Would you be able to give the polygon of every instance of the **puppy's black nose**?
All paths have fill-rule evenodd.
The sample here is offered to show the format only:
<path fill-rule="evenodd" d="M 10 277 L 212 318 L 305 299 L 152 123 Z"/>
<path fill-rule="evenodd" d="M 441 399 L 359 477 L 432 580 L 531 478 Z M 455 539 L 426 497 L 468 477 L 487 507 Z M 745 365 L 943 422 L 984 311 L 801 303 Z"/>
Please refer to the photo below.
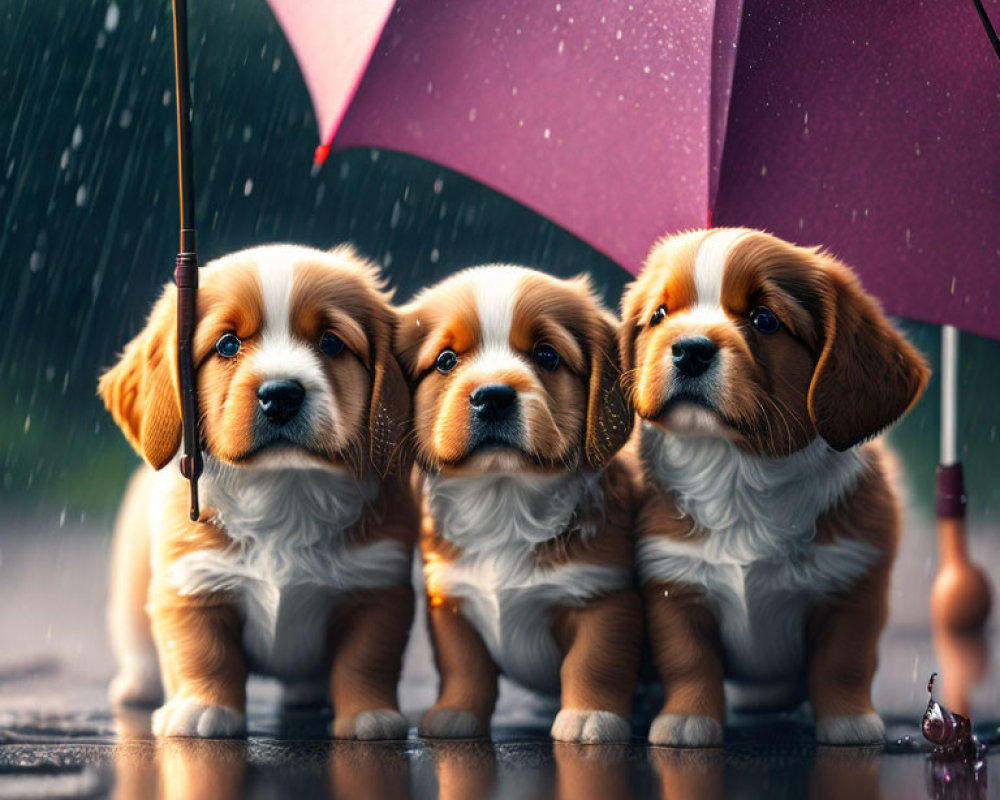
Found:
<path fill-rule="evenodd" d="M 704 336 L 694 336 L 681 339 L 672 344 L 673 361 L 678 371 L 685 376 L 694 377 L 701 375 L 710 367 L 718 350 L 716 343 Z"/>
<path fill-rule="evenodd" d="M 485 421 L 496 422 L 501 422 L 509 418 L 516 405 L 517 393 L 513 387 L 503 384 L 495 384 L 480 387 L 470 395 L 470 403 L 477 417 Z"/>
<path fill-rule="evenodd" d="M 274 424 L 281 426 L 286 424 L 295 417 L 302 405 L 306 394 L 304 387 L 297 381 L 291 380 L 278 380 L 264 382 L 259 388 L 257 393 L 259 406 L 269 421 Z"/>

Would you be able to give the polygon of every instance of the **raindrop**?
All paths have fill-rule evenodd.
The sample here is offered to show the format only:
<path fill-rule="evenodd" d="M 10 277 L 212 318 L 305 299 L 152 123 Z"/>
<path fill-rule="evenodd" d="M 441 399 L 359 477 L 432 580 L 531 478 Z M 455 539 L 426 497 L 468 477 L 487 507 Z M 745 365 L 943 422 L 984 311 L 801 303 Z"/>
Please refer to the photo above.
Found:
<path fill-rule="evenodd" d="M 70 152 L 69 148 L 65 148 L 62 153 L 60 160 L 60 169 L 65 170 L 67 167 L 69 162 Z"/>
<path fill-rule="evenodd" d="M 274 57 L 272 64 L 272 73 L 277 73 L 279 70 L 281 65 L 281 61 L 280 57 Z"/>
<path fill-rule="evenodd" d="M 117 29 L 120 19 L 120 9 L 116 2 L 112 0 L 107 9 L 104 21 L 104 29 L 109 33 L 113 32 Z"/>
<path fill-rule="evenodd" d="M 474 122 L 477 116 L 477 112 L 476 108 L 471 108 L 468 113 L 468 119 L 470 122 Z"/>
<path fill-rule="evenodd" d="M 39 251 L 34 249 L 29 258 L 29 271 L 32 273 L 37 273 L 44 267 L 44 255 Z"/>
<path fill-rule="evenodd" d="M 127 129 L 131 126 L 133 119 L 133 112 L 129 109 L 123 109 L 119 118 L 119 126 L 123 129 Z"/>
<path fill-rule="evenodd" d="M 253 190 L 253 179 L 248 178 L 244 184 L 243 193 L 245 197 L 249 196 Z"/>
<path fill-rule="evenodd" d="M 87 201 L 88 195 L 87 187 L 82 184 L 78 188 L 75 197 L 75 202 L 76 206 L 81 208 L 84 207 Z"/>
<path fill-rule="evenodd" d="M 51 382 L 55 376 L 56 370 L 54 365 L 47 365 L 45 372 L 46 381 Z"/>
<path fill-rule="evenodd" d="M 617 40 L 621 40 L 623 36 L 623 32 L 621 28 L 616 31 L 616 38 Z"/>
<path fill-rule="evenodd" d="M 432 263 L 438 263 L 440 256 L 440 252 L 438 248 L 433 248 L 430 253 L 429 258 Z"/>
<path fill-rule="evenodd" d="M 155 24 L 152 28 L 150 36 L 150 41 L 151 43 L 156 41 L 158 33 L 158 29 Z"/>
<path fill-rule="evenodd" d="M 339 171 L 339 178 L 342 180 L 347 178 L 350 172 L 350 166 L 349 162 L 344 161 L 341 165 Z"/>
<path fill-rule="evenodd" d="M 169 106 L 172 100 L 172 92 L 169 90 L 165 90 L 162 97 L 162 106 Z"/>
<path fill-rule="evenodd" d="M 767 175 L 767 168 L 766 164 L 762 164 L 760 173 L 762 177 Z"/>
<path fill-rule="evenodd" d="M 82 128 L 78 123 L 74 128 L 71 139 L 71 146 L 74 150 L 79 148 L 83 140 L 83 133 Z"/>
<path fill-rule="evenodd" d="M 391 214 L 390 221 L 390 229 L 394 229 L 398 226 L 401 215 L 401 203 L 397 200 L 394 204 Z"/>
<path fill-rule="evenodd" d="M 914 148 L 915 150 L 915 154 L 918 158 L 921 154 L 921 150 L 919 142 L 915 142 Z"/>
<path fill-rule="evenodd" d="M 247 143 L 251 141 L 253 133 L 252 126 L 248 124 L 244 126 L 242 133 L 242 139 L 243 143 Z"/>
<path fill-rule="evenodd" d="M 426 90 L 428 94 L 432 94 L 433 92 L 433 83 L 428 81 L 427 85 Z"/>
<path fill-rule="evenodd" d="M 551 133 L 550 129 L 546 128 L 543 133 L 543 137 L 546 139 L 550 139 Z"/>
<path fill-rule="evenodd" d="M 440 195 L 443 189 L 443 178 L 437 178 L 433 184 L 433 193 L 436 195 Z"/>
<path fill-rule="evenodd" d="M 60 528 L 64 527 L 65 522 L 66 518 L 66 508 L 64 507 L 61 511 L 59 518 L 59 526 Z"/>
<path fill-rule="evenodd" d="M 648 65 L 646 65 L 643 70 L 645 74 L 650 74 L 652 68 Z"/>
<path fill-rule="evenodd" d="M 372 149 L 370 152 L 370 159 L 372 163 L 376 163 L 379 159 L 381 153 L 376 149 Z"/>
<path fill-rule="evenodd" d="M 392 257 L 391 252 L 387 251 L 384 255 L 382 261 L 383 268 L 387 269 L 391 266 L 392 262 Z"/>
<path fill-rule="evenodd" d="M 23 432 L 26 434 L 29 432 L 31 424 L 31 417 L 30 413 L 26 415 L 23 428 Z"/>
<path fill-rule="evenodd" d="M 565 42 L 562 40 L 560 40 L 557 46 L 557 51 L 559 55 L 563 55 L 565 48 Z"/>

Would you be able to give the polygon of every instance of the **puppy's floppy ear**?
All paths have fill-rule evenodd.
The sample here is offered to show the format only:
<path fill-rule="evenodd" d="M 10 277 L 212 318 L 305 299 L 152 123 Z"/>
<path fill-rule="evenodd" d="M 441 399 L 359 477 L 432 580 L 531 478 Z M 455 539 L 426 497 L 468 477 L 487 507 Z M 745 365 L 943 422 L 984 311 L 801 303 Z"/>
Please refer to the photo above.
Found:
<path fill-rule="evenodd" d="M 586 422 L 585 453 L 588 465 L 593 469 L 600 469 L 628 440 L 633 425 L 633 412 L 622 384 L 617 341 L 618 323 L 611 314 L 601 311 L 594 316 L 589 342 L 590 376 Z"/>
<path fill-rule="evenodd" d="M 394 321 L 391 309 L 385 309 L 380 320 L 375 326 L 373 342 L 373 361 L 374 373 L 369 414 L 369 453 L 371 462 L 381 478 L 392 474 L 398 465 L 400 450 L 410 422 L 410 390 L 391 346 Z"/>
<path fill-rule="evenodd" d="M 820 325 L 824 334 L 823 347 L 814 372 L 808 395 L 809 413 L 818 433 L 836 450 L 845 450 L 877 434 L 904 414 L 919 397 L 929 377 L 929 370 L 923 357 L 890 323 L 875 300 L 865 293 L 855 275 L 846 267 L 829 257 L 820 255 L 822 268 L 830 280 L 830 290 L 823 299 Z"/>
<path fill-rule="evenodd" d="M 178 450 L 182 431 L 176 360 L 176 288 L 169 284 L 154 307 L 144 330 L 127 345 L 118 363 L 101 375 L 98 391 L 109 411 L 131 445 L 157 471 L 168 463 Z"/>

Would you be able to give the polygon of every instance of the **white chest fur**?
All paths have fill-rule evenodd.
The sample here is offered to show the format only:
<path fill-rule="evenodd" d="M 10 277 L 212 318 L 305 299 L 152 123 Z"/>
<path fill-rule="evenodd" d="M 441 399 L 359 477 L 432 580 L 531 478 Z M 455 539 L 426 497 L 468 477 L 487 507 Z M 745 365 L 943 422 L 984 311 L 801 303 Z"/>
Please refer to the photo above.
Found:
<path fill-rule="evenodd" d="M 183 594 L 225 592 L 232 596 L 244 618 L 243 643 L 250 670 L 289 680 L 313 677 L 325 669 L 329 615 L 334 605 L 354 590 L 409 582 L 410 553 L 398 541 L 383 541 L 365 546 L 350 546 L 344 535 L 376 495 L 377 483 L 359 484 L 349 473 L 324 469 L 237 470 L 209 462 L 203 487 L 205 503 L 219 509 L 219 521 L 232 541 L 230 548 L 194 551 L 172 563 L 167 580 Z"/>
<path fill-rule="evenodd" d="M 642 458 L 655 479 L 696 522 L 690 541 L 646 536 L 637 545 L 637 559 L 641 580 L 671 580 L 702 587 L 719 623 L 728 678 L 760 687 L 781 685 L 801 678 L 804 667 L 804 627 L 807 611 L 821 598 L 847 589 L 865 573 L 879 555 L 875 547 L 859 540 L 843 539 L 822 546 L 814 543 L 817 518 L 853 488 L 865 468 L 859 452 L 836 453 L 820 439 L 788 458 L 771 459 L 747 455 L 725 440 L 717 438 L 680 439 L 647 424 L 642 431 Z"/>
<path fill-rule="evenodd" d="M 582 506 L 599 502 L 598 475 L 555 477 L 490 475 L 470 478 L 428 477 L 425 489 L 438 532 L 463 550 L 453 562 L 425 559 L 424 571 L 428 587 L 462 600 L 462 613 L 475 627 L 502 673 L 528 688 L 549 693 L 558 692 L 562 656 L 552 636 L 550 613 L 553 607 L 579 605 L 601 593 L 626 587 L 630 578 L 626 568 L 573 563 L 550 567 L 538 565 L 537 546 L 563 533 Z M 594 529 L 582 528 L 579 536 L 594 536 Z"/>

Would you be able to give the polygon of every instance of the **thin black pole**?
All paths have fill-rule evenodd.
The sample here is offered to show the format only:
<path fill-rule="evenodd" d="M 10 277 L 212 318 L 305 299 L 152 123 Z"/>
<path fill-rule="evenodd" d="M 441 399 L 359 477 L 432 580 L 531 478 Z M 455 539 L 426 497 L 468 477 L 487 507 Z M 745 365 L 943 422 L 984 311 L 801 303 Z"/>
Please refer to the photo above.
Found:
<path fill-rule="evenodd" d="M 194 210 L 195 197 L 191 148 L 190 118 L 190 103 L 187 38 L 187 0 L 173 0 L 173 10 L 176 106 L 177 114 L 179 197 L 180 205 L 180 240 L 174 276 L 178 289 L 177 304 L 177 351 L 183 427 L 183 454 L 180 464 L 181 472 L 190 483 L 190 519 L 196 521 L 200 517 L 197 483 L 203 467 L 198 432 L 198 405 L 192 347 L 196 318 L 196 300 L 198 285 L 198 262 Z"/>
<path fill-rule="evenodd" d="M 998 57 L 1000 57 L 1000 39 L 996 32 L 981 0 L 973 0 L 974 5 L 986 32 L 987 36 L 991 43 Z"/>

